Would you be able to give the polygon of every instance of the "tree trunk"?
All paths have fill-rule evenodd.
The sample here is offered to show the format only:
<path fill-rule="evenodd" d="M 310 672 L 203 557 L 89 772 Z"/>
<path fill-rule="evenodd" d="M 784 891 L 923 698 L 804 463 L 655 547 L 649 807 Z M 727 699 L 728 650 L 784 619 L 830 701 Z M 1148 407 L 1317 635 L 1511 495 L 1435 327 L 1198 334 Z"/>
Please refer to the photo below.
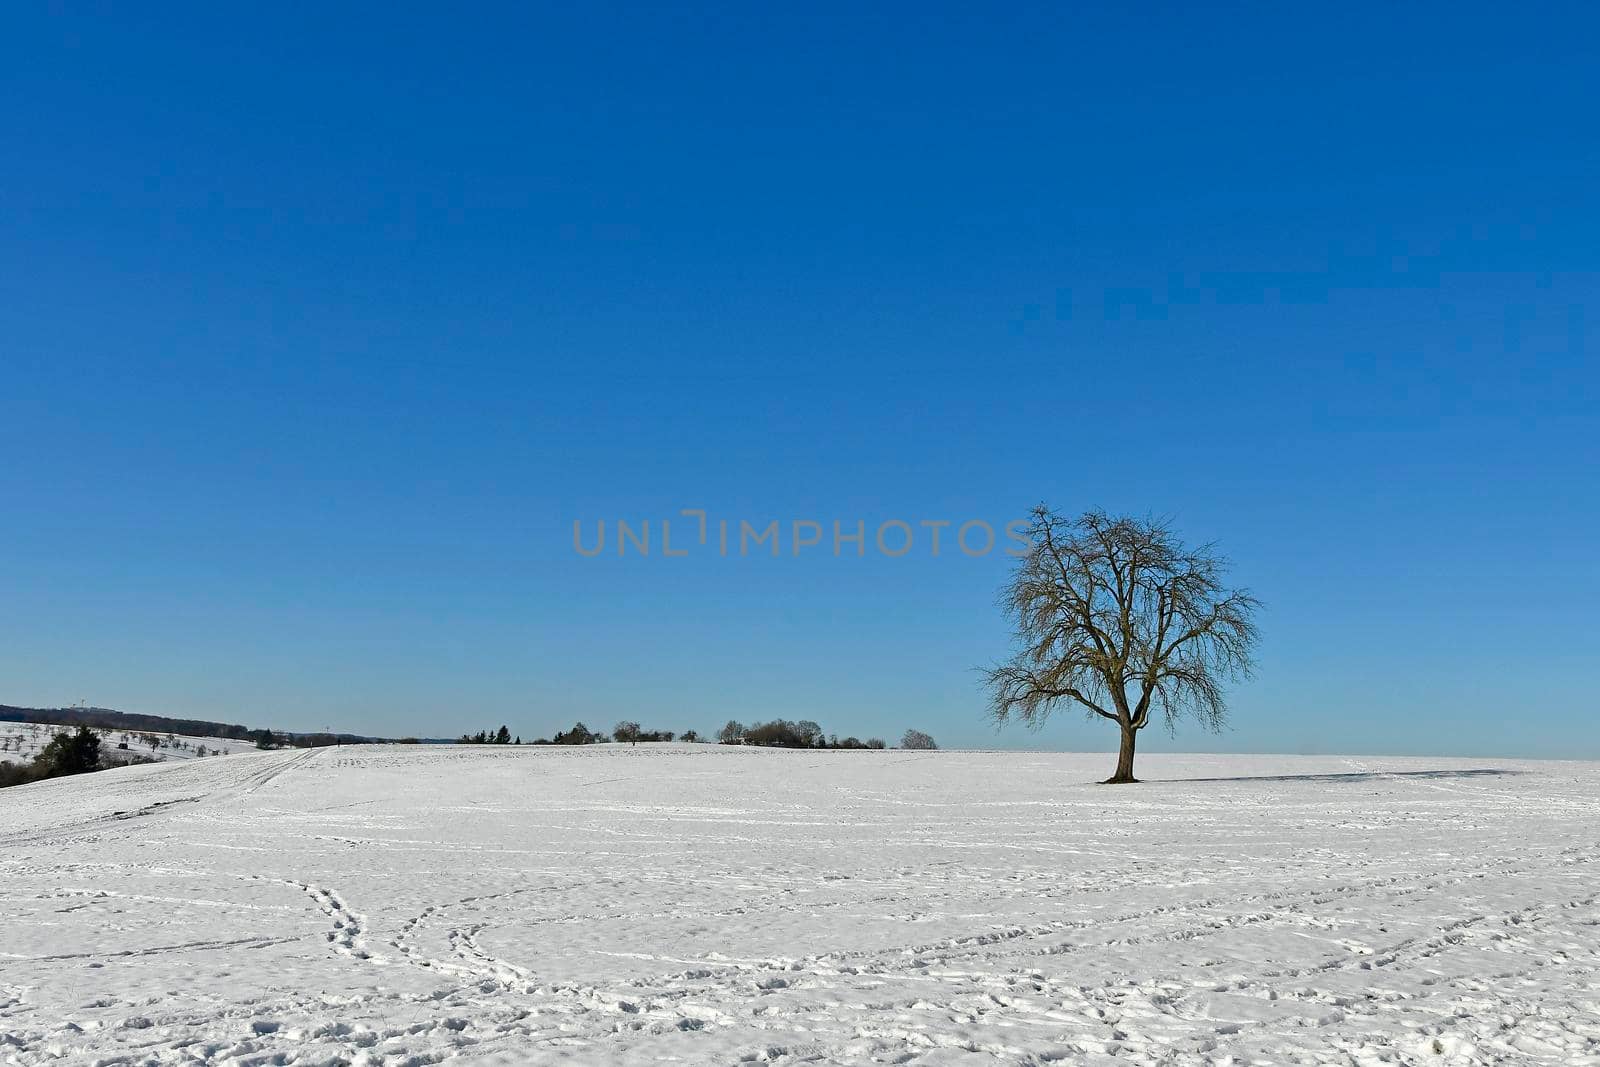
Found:
<path fill-rule="evenodd" d="M 1133 775 L 1133 765 L 1135 752 L 1136 732 L 1132 726 L 1124 725 L 1122 729 L 1121 742 L 1116 770 L 1113 776 L 1106 780 L 1104 784 L 1132 783 L 1138 781 Z"/>

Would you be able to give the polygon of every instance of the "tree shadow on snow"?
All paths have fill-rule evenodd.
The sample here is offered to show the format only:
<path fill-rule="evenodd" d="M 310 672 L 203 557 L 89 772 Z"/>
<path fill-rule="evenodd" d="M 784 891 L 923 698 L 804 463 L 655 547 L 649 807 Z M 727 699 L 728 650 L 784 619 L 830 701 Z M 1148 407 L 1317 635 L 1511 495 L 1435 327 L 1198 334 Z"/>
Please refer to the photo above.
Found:
<path fill-rule="evenodd" d="M 1495 768 L 1449 769 L 1406 771 L 1367 771 L 1332 773 L 1194 778 L 1182 779 L 1162 779 L 1158 781 L 1170 783 L 1271 782 L 1355 782 L 1394 778 L 1453 779 L 1521 775 L 1529 772 L 1518 770 Z"/>

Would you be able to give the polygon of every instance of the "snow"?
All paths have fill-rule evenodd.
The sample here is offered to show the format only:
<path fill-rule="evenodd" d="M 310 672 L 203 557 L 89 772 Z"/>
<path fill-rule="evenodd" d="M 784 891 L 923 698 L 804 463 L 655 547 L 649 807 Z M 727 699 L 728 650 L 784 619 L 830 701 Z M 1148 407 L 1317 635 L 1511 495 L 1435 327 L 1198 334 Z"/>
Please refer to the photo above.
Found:
<path fill-rule="evenodd" d="M 126 763 L 136 758 L 163 761 L 201 758 L 199 750 L 204 747 L 207 756 L 248 751 L 255 749 L 253 742 L 238 739 L 184 735 L 147 731 L 94 728 L 101 738 L 101 757 L 104 764 Z M 31 761 L 60 732 L 75 732 L 76 724 L 52 724 L 0 721 L 0 761 L 23 763 Z M 152 749 L 145 737 L 157 737 L 158 745 Z M 128 744 L 126 749 L 117 748 L 122 743 Z"/>
<path fill-rule="evenodd" d="M 1097 787 L 1112 757 L 1029 753 L 786 752 L 675 744 L 628 747 L 369 746 L 276 752 L 119 769 L 0 791 L 0 1063 L 538 1063 L 781 1062 L 1187 1064 L 1600 1064 L 1600 765 L 1571 761 L 1142 755 L 1142 786 Z"/>

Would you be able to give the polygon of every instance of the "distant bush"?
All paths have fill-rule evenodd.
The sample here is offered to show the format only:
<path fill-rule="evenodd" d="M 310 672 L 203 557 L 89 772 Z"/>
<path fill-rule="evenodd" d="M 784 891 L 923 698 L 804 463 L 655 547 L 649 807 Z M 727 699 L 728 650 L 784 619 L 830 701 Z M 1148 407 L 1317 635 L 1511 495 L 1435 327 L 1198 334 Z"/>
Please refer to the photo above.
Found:
<path fill-rule="evenodd" d="M 827 747 L 822 729 L 817 723 L 807 720 L 796 722 L 780 719 L 765 723 L 758 723 L 748 728 L 743 735 L 743 743 L 773 747 L 808 748 Z"/>
<path fill-rule="evenodd" d="M 806 741 L 806 736 L 797 723 L 779 719 L 770 722 L 754 724 L 745 731 L 743 738 L 744 744 L 768 747 L 804 748 L 810 746 Z"/>
<path fill-rule="evenodd" d="M 551 742 L 536 741 L 535 744 L 545 743 L 560 745 L 584 745 L 596 743 L 602 739 L 603 735 L 598 735 L 591 731 L 580 721 L 567 731 L 557 733 Z"/>
<path fill-rule="evenodd" d="M 0 788 L 25 784 L 42 779 L 44 776 L 33 762 L 21 764 L 7 761 L 0 763 Z"/>

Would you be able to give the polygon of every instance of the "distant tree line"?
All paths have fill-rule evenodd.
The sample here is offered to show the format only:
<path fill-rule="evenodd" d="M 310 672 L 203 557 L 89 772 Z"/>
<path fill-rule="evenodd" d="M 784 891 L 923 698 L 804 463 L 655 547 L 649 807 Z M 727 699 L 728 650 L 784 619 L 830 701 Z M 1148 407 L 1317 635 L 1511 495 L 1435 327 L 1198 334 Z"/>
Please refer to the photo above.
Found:
<path fill-rule="evenodd" d="M 783 748 L 824 750 L 835 749 L 882 750 L 889 746 L 880 738 L 859 739 L 853 736 L 840 738 L 835 734 L 826 734 L 818 723 L 809 720 L 793 721 L 776 719 L 769 722 L 758 722 L 750 726 L 731 720 L 712 738 L 692 729 L 679 733 L 669 730 L 647 729 L 631 719 L 618 722 L 610 734 L 593 731 L 580 721 L 567 730 L 556 733 L 553 738 L 537 738 L 527 743 L 531 745 L 584 745 L 609 742 L 630 744 L 679 741 L 694 743 L 714 741 L 719 743 Z M 503 725 L 498 729 L 460 735 L 457 744 L 524 744 L 519 736 L 513 739 L 507 726 Z M 933 738 L 922 731 L 908 729 L 901 740 L 900 748 L 927 750 L 938 748 Z"/>
<path fill-rule="evenodd" d="M 581 721 L 568 730 L 556 733 L 554 739 L 538 738 L 527 743 L 533 745 L 584 745 L 612 740 L 608 735 L 591 731 Z M 474 734 L 462 734 L 456 741 L 460 744 L 524 745 L 520 735 L 513 737 L 508 726 L 503 724 L 497 729 L 481 730 Z"/>
<path fill-rule="evenodd" d="M 610 739 L 604 735 L 593 732 L 580 721 L 569 730 L 555 734 L 553 739 L 547 740 L 543 738 L 536 739 L 532 744 L 539 745 L 584 745 L 602 742 Z"/>
<path fill-rule="evenodd" d="M 119 749 L 131 750 L 133 746 L 148 747 L 153 757 L 160 750 L 179 751 L 192 751 L 196 756 L 219 755 L 226 754 L 226 750 L 219 746 L 214 750 L 202 743 L 197 745 L 170 732 L 163 735 L 150 732 L 124 732 L 120 733 Z"/>
<path fill-rule="evenodd" d="M 75 708 L 41 709 L 0 705 L 0 720 L 52 724 L 81 724 L 106 730 L 217 737 L 238 740 L 250 740 L 251 730 L 242 725 L 200 720 L 173 718 L 163 716 L 123 712 L 102 708 Z"/>
<path fill-rule="evenodd" d="M 466 744 L 496 744 L 505 745 L 522 743 L 520 736 L 513 739 L 508 727 L 503 724 L 496 730 L 481 730 L 474 734 L 462 734 L 457 743 Z"/>
<path fill-rule="evenodd" d="M 292 733 L 259 729 L 250 731 L 247 739 L 254 743 L 255 748 L 265 750 L 287 748 L 308 748 L 330 746 L 347 743 L 355 744 L 371 742 L 377 740 L 354 735 L 323 732 L 313 733 Z"/>
<path fill-rule="evenodd" d="M 819 723 L 809 720 L 794 721 L 776 719 L 769 722 L 760 722 L 747 726 L 735 720 L 728 721 L 716 734 L 718 743 L 802 749 L 844 749 L 881 750 L 887 748 L 886 742 L 879 738 L 869 738 L 864 741 L 854 736 L 839 737 L 835 734 L 825 734 Z M 935 748 L 932 737 L 919 731 L 911 730 L 906 733 L 901 747 Z"/>
<path fill-rule="evenodd" d="M 636 744 L 640 742 L 670 742 L 679 736 L 674 731 L 645 730 L 636 722 L 626 720 L 616 724 L 613 730 L 613 739 L 617 742 Z M 684 732 L 683 739 L 690 742 L 698 740 L 698 736 L 694 730 Z"/>
<path fill-rule="evenodd" d="M 84 725 L 105 731 L 110 730 L 154 736 L 201 736 L 253 742 L 259 748 L 298 747 L 315 747 L 339 743 L 352 744 L 385 740 L 351 734 L 322 732 L 312 733 L 296 733 L 249 728 L 242 725 L 117 711 L 103 708 L 71 708 L 45 709 L 0 705 L 0 722 L 7 721 L 51 725 Z"/>
<path fill-rule="evenodd" d="M 592 730 L 581 721 L 549 738 L 538 738 L 525 742 L 505 725 L 460 735 L 455 743 L 517 745 L 582 745 L 610 742 L 703 742 L 800 749 L 887 749 L 883 739 L 825 734 L 818 722 L 777 719 L 746 726 L 732 719 L 712 737 L 690 728 L 681 732 L 646 728 L 632 719 L 616 723 L 611 734 Z M 387 739 L 329 732 L 295 733 L 209 722 L 116 712 L 105 709 L 29 709 L 0 705 L 0 721 L 40 723 L 43 716 L 123 731 L 121 748 L 148 747 L 153 755 L 164 749 L 190 750 L 190 743 L 176 736 L 179 732 L 247 741 L 259 749 L 306 748 L 348 743 L 384 743 Z M 923 731 L 907 730 L 899 746 L 904 749 L 935 749 L 933 739 Z M 423 743 L 418 737 L 402 737 L 390 743 L 409 744 Z M 197 755 L 223 754 L 223 749 L 207 750 L 202 747 L 193 749 Z"/>

